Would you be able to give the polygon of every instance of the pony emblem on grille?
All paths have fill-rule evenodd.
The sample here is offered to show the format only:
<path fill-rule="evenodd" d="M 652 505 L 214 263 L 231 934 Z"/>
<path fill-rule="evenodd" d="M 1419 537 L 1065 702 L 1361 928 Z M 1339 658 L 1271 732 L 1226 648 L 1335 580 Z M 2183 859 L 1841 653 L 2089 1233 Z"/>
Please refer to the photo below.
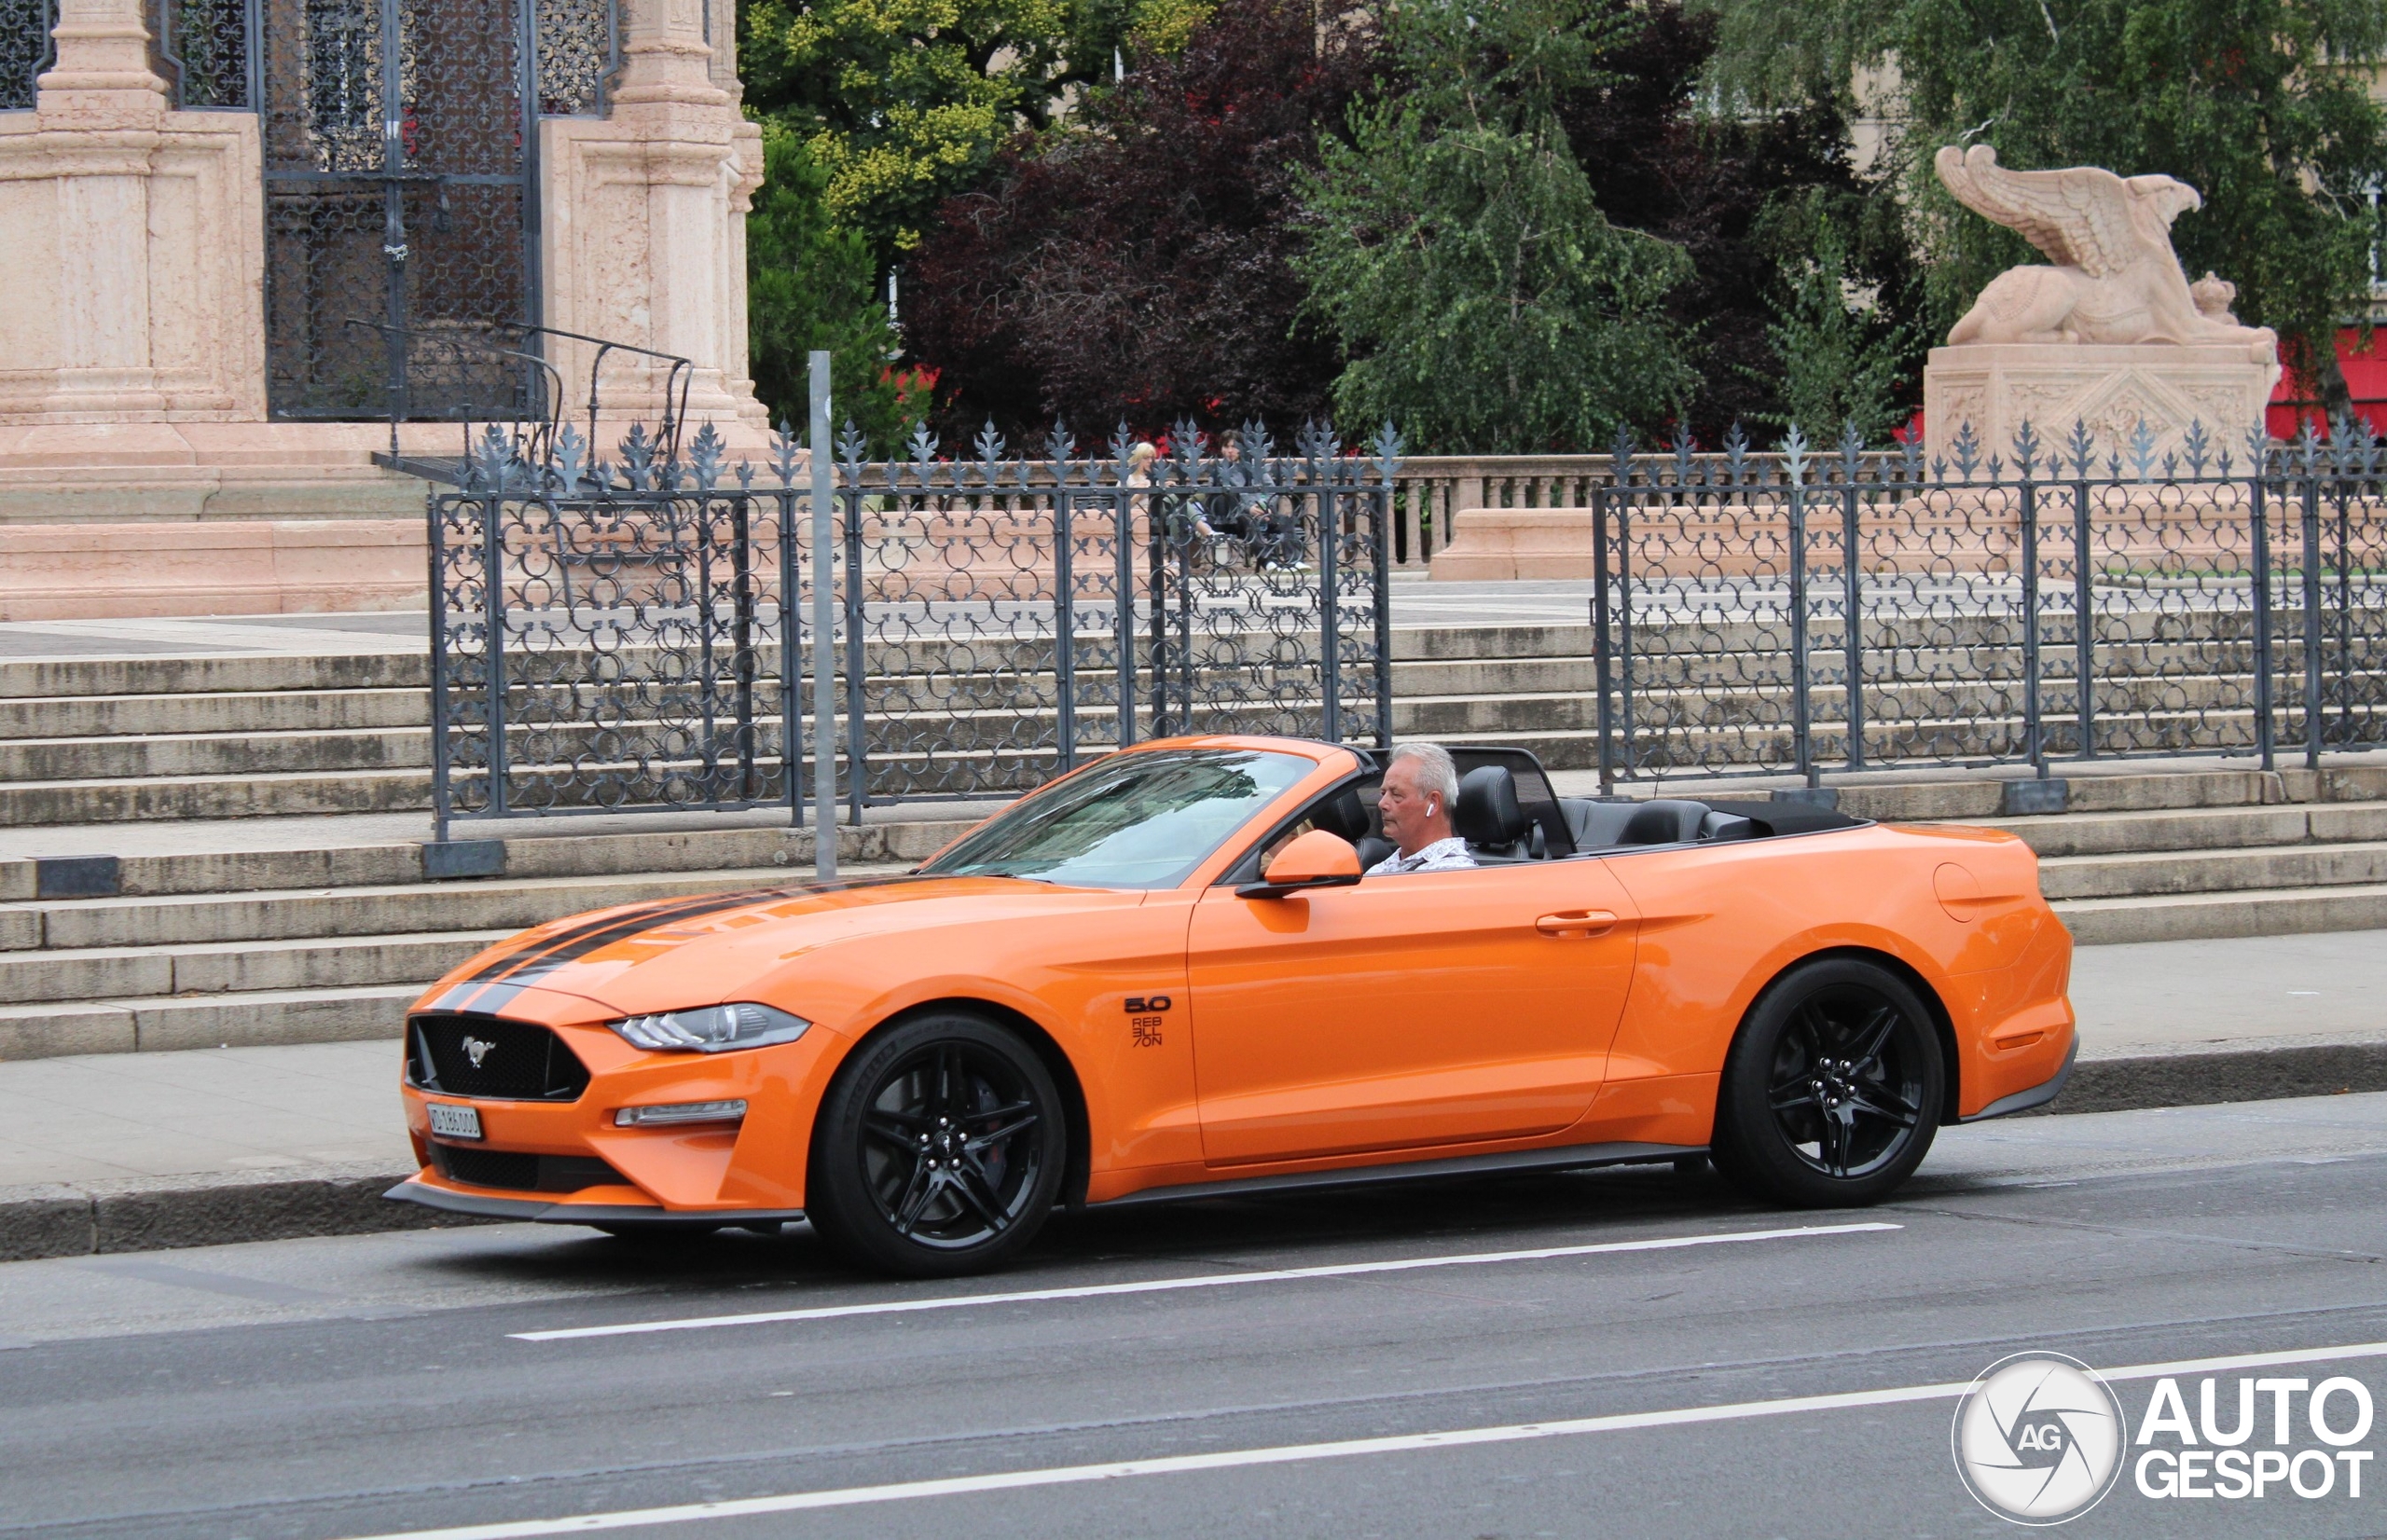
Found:
<path fill-rule="evenodd" d="M 480 1039 L 468 1036 L 462 1038 L 462 1046 L 473 1067 L 476 1069 L 481 1066 L 485 1058 L 496 1046 L 495 1042 Z"/>

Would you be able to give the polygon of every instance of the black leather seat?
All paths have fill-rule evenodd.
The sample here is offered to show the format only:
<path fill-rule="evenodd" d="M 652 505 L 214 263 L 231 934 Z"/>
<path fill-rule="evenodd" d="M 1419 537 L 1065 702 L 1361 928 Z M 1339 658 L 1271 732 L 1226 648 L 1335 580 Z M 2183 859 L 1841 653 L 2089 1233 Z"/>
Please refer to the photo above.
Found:
<path fill-rule="evenodd" d="M 1374 824 L 1356 788 L 1346 789 L 1311 808 L 1308 817 L 1314 827 L 1332 832 L 1351 843 L 1357 848 L 1363 872 L 1382 860 L 1396 848 L 1374 832 Z"/>
<path fill-rule="evenodd" d="M 1568 798 L 1560 800 L 1578 850 L 1630 846 L 1648 846 L 1755 838 L 1757 829 L 1749 818 L 1711 809 L 1706 804 L 1690 800 L 1655 799 L 1643 802 L 1603 802 Z"/>
<path fill-rule="evenodd" d="M 1503 766 L 1483 766 L 1468 772 L 1461 779 L 1454 818 L 1455 830 L 1479 864 L 1502 864 L 1533 859 L 1538 828 L 1519 803 L 1513 775 Z"/>

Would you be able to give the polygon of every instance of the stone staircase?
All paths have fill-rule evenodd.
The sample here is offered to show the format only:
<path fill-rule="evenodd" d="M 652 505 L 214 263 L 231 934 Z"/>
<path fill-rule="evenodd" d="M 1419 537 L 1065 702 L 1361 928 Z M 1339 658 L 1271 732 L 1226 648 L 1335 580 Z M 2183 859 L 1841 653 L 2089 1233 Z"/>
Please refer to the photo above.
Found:
<path fill-rule="evenodd" d="M 509 933 L 566 914 L 645 899 L 767 886 L 809 876 L 814 852 L 809 831 L 741 827 L 656 833 L 584 834 L 543 830 L 496 841 L 492 874 L 468 880 L 431 880 L 419 841 L 282 850 L 245 850 L 117 858 L 113 873 L 94 872 L 89 858 L 0 862 L 0 1058 L 336 1040 L 395 1036 L 403 1006 L 447 969 Z M 973 820 L 944 818 L 840 830 L 841 871 L 897 870 L 931 853 Z M 106 896 L 71 897 L 54 890 L 113 886 Z"/>
<path fill-rule="evenodd" d="M 460 825 L 457 837 L 485 840 L 473 877 L 439 880 L 424 865 L 429 777 L 425 659 L 398 653 L 0 663 L 0 832 L 13 850 L 81 859 L 0 859 L 0 1058 L 391 1037 L 421 985 L 486 943 L 547 918 L 632 900 L 799 880 L 812 869 L 810 834 L 765 821 L 692 818 L 631 832 L 573 820 Z M 2163 772 L 2072 769 L 2062 814 L 2009 815 L 2010 781 L 1950 771 L 1894 779 L 1839 777 L 1842 806 L 1880 819 L 1973 821 L 2015 829 L 2042 854 L 2045 887 L 2084 944 L 2387 927 L 2387 765 L 2267 774 L 2190 760 Z M 1397 733 L 1530 746 L 1578 791 L 1596 756 L 1588 630 L 1580 626 L 1449 627 L 1396 631 Z M 922 804 L 900 820 L 839 831 L 841 867 L 879 870 L 917 862 L 982 813 Z M 1735 782 L 1676 779 L 1668 794 L 1768 794 Z M 381 815 L 378 834 L 338 832 L 358 821 L 354 814 Z"/>
<path fill-rule="evenodd" d="M 2153 774 L 2111 771 L 2066 776 L 2063 813 L 2007 816 L 2012 780 L 1842 784 L 1838 804 L 1846 811 L 1885 820 L 1965 822 L 2007 829 L 2024 838 L 2041 857 L 2041 885 L 2079 943 L 2087 945 L 2387 928 L 2387 764 L 2353 764 L 2317 772 L 2186 768 Z"/>

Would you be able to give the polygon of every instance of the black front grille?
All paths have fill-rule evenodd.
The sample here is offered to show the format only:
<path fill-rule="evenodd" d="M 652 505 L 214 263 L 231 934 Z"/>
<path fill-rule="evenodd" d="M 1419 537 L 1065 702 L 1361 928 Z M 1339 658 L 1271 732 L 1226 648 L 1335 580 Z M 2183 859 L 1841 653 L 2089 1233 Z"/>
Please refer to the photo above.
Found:
<path fill-rule="evenodd" d="M 545 1027 L 488 1016 L 432 1012 L 414 1015 L 409 1022 L 408 1080 L 418 1088 L 459 1096 L 567 1102 L 578 1099 L 588 1084 L 589 1072 L 562 1040 Z"/>
<path fill-rule="evenodd" d="M 570 1192 L 594 1186 L 625 1184 L 622 1176 L 602 1160 L 586 1157 L 560 1157 L 478 1148 L 434 1143 L 431 1148 L 434 1167 L 451 1180 L 470 1185 L 516 1190 Z"/>

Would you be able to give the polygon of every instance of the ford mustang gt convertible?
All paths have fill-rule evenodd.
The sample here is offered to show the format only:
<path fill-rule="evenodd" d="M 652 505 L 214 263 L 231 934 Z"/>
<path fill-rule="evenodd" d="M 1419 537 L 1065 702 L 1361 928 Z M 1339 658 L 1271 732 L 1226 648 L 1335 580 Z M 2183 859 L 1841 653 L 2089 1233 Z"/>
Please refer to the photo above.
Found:
<path fill-rule="evenodd" d="M 2075 1055 L 2067 934 L 2040 895 L 2031 850 L 1998 831 L 1874 825 L 1804 803 L 1562 799 L 1525 750 L 1463 749 L 1456 822 L 1476 868 L 1362 877 L 1381 854 L 1374 757 L 1326 742 L 1213 736 L 1152 742 L 1092 762 L 1010 805 L 910 873 L 635 904 L 556 921 L 486 951 L 444 978 L 409 1012 L 403 1097 L 421 1171 L 390 1196 L 446 1209 L 641 1233 L 810 1221 L 823 1240 L 862 1265 L 914 1276 L 988 1268 L 1024 1245 L 1053 1209 L 1431 1176 L 1701 1160 L 1770 1202 L 1822 1207 L 1878 1201 L 1912 1174 L 1940 1125 L 2026 1110 L 2055 1096 Z"/>

